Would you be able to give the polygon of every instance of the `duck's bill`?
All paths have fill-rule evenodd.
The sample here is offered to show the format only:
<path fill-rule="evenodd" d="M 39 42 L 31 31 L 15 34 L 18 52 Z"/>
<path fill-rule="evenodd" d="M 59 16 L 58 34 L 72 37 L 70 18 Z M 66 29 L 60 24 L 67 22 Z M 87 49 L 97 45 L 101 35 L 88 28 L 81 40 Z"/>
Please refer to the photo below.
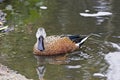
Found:
<path fill-rule="evenodd" d="M 41 36 L 40 35 L 38 42 L 38 50 L 42 51 L 45 50 L 44 45 L 44 38 Z"/>

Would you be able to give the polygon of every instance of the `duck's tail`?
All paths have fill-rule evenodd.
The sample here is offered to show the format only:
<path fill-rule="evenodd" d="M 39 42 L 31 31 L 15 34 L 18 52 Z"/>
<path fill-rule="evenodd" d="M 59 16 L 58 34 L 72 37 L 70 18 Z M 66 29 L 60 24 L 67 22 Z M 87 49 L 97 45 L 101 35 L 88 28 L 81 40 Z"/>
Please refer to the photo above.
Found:
<path fill-rule="evenodd" d="M 75 35 L 71 35 L 73 36 L 69 36 L 69 37 L 72 41 L 76 43 L 75 45 L 79 47 L 81 47 L 81 45 L 92 35 L 85 36 Z"/>
<path fill-rule="evenodd" d="M 77 46 L 80 48 L 83 43 L 84 45 L 84 42 L 90 37 L 88 36 L 83 36 L 85 37 L 81 37 L 80 42 L 76 43 L 76 47 Z"/>

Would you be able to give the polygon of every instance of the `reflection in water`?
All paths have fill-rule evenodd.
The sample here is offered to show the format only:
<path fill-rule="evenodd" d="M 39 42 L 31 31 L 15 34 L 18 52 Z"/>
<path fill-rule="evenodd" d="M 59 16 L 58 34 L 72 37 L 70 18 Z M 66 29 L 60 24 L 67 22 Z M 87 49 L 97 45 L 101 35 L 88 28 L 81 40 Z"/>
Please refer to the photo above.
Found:
<path fill-rule="evenodd" d="M 98 12 L 111 12 L 111 8 L 110 3 L 112 3 L 108 0 L 99 0 L 94 2 L 96 2 L 96 5 L 92 7 Z M 97 25 L 100 25 L 104 22 L 110 19 L 107 17 L 97 17 Z"/>
<path fill-rule="evenodd" d="M 0 11 L 0 22 L 5 23 L 6 21 L 6 15 L 8 15 L 1 10 Z M 1 28 L 1 24 L 0 26 Z"/>
<path fill-rule="evenodd" d="M 35 56 L 35 57 L 37 60 L 37 64 L 38 66 L 36 70 L 39 77 L 39 80 L 44 80 L 44 76 L 46 71 L 46 64 L 55 64 L 60 65 L 61 64 L 65 64 L 69 63 L 69 60 L 67 55 L 65 54 L 66 55 L 62 55 L 48 56 Z"/>
<path fill-rule="evenodd" d="M 105 58 L 109 65 L 109 68 L 108 68 L 106 76 L 107 76 L 107 80 L 120 80 L 120 46 L 114 43 L 108 43 L 111 44 L 112 47 L 118 49 L 118 51 L 113 52 L 109 52 L 105 57 Z"/>
<path fill-rule="evenodd" d="M 109 17 L 108 16 L 112 15 L 111 10 L 111 6 L 110 5 L 111 1 L 107 0 L 94 0 L 90 2 L 92 2 L 92 3 L 90 7 L 93 8 L 91 9 L 95 11 L 96 12 L 92 12 L 91 10 L 87 10 L 87 12 L 85 13 L 80 13 L 81 16 L 88 17 L 95 17 L 97 22 L 96 23 L 97 25 L 101 25 L 103 22 L 108 21 Z M 88 4 L 87 4 L 88 6 L 90 5 Z M 88 2 L 90 3 L 89 0 Z M 87 1 L 88 0 L 86 0 L 86 1 Z M 85 11 L 86 11 L 86 10 L 85 9 Z"/>
<path fill-rule="evenodd" d="M 111 16 L 113 14 L 109 12 L 98 12 L 96 13 L 91 13 L 93 14 L 87 13 L 80 13 L 81 16 L 88 17 L 95 17 L 98 18 L 96 17 L 107 16 Z"/>
<path fill-rule="evenodd" d="M 39 65 L 48 64 L 46 63 L 51 64 L 64 64 L 69 63 L 69 60 L 67 55 L 62 55 L 56 56 L 58 55 L 54 56 L 35 56 L 35 57 L 37 60 L 37 64 Z"/>
<path fill-rule="evenodd" d="M 95 4 L 93 7 L 96 11 L 106 12 L 109 11 L 107 12 L 111 11 L 111 5 L 110 7 L 111 1 L 109 0 L 93 0 Z"/>
<path fill-rule="evenodd" d="M 45 66 L 38 66 L 38 68 L 36 69 L 39 79 L 40 80 L 44 80 L 44 78 L 43 78 L 45 74 L 45 69 L 46 71 Z"/>

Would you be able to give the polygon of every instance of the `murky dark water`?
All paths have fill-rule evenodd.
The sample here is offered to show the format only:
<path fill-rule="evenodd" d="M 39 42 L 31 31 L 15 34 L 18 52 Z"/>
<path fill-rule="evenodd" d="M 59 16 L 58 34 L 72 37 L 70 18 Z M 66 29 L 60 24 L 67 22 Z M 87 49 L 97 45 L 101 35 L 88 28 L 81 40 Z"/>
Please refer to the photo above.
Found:
<path fill-rule="evenodd" d="M 42 73 L 41 76 L 46 80 L 120 80 L 119 73 L 120 75 L 120 69 L 118 68 L 120 65 L 118 60 L 120 60 L 120 57 L 118 57 L 120 52 L 120 27 L 119 29 L 120 21 L 120 10 L 119 5 L 120 1 L 118 0 L 40 0 L 24 0 L 18 0 L 14 1 L 8 0 L 3 1 L 5 2 L 0 3 L 0 10 L 3 10 L 3 12 L 7 13 L 6 20 L 7 18 L 7 23 L 5 23 L 5 25 L 9 25 L 9 27 L 14 27 L 14 31 L 9 32 L 5 34 L 0 33 L 0 34 L 4 36 L 0 36 L 0 63 L 6 65 L 12 69 L 15 70 L 24 75 L 28 78 L 31 78 L 35 80 L 38 80 L 38 75 L 35 68 L 42 67 L 41 65 L 45 65 L 45 70 L 43 71 L 44 75 Z M 90 37 L 79 51 L 76 51 L 67 56 L 63 56 L 41 57 L 35 57 L 32 52 L 32 49 L 34 44 L 36 40 L 35 36 L 35 32 L 37 28 L 41 26 L 45 28 L 48 36 L 49 35 L 70 34 L 78 34 L 87 35 L 93 33 L 94 35 Z M 108 12 L 113 14 L 111 15 L 100 16 L 100 14 L 94 15 L 93 14 L 98 12 Z M 80 13 L 86 13 L 90 15 L 90 16 L 86 17 L 87 16 L 81 16 Z M 91 17 L 92 14 L 94 17 Z M 116 67 L 116 69 L 113 68 Z"/>

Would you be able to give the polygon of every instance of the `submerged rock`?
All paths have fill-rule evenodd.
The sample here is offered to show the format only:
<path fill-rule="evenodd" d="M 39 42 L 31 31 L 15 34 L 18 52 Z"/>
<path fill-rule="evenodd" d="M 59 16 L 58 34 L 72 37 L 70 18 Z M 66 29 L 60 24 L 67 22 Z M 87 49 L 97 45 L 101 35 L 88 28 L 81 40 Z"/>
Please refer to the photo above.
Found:
<path fill-rule="evenodd" d="M 0 11 L 0 22 L 5 23 L 6 21 L 6 15 L 8 15 L 1 10 Z"/>
<path fill-rule="evenodd" d="M 20 74 L 15 71 L 9 69 L 8 67 L 1 64 L 0 65 L 0 80 L 34 80 L 32 79 L 28 79 L 24 76 Z"/>

